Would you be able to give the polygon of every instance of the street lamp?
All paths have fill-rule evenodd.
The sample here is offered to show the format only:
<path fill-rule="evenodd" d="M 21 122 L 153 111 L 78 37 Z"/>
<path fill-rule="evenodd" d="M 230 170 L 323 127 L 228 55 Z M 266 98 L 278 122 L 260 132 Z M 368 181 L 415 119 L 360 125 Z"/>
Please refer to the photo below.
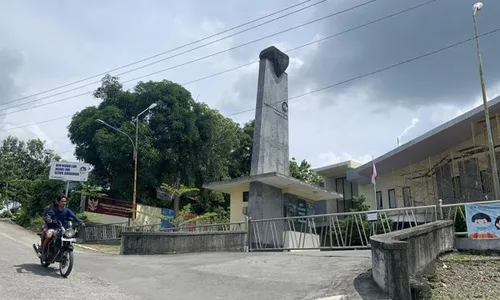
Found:
<path fill-rule="evenodd" d="M 473 18 L 474 30 L 476 45 L 476 49 L 479 67 L 479 71 L 482 94 L 483 103 L 485 115 L 485 119 L 487 135 L 489 152 L 490 159 L 492 172 L 492 178 L 495 196 L 495 200 L 500 200 L 500 186 L 498 173 L 496 161 L 495 150 L 491 130 L 489 111 L 487 100 L 483 71 L 483 66 L 481 57 L 480 52 L 476 14 L 483 7 L 483 3 L 477 2 L 472 6 L 473 12 Z"/>
<path fill-rule="evenodd" d="M 152 103 L 150 106 L 138 114 L 133 120 L 136 126 L 135 137 L 135 144 L 130 136 L 121 130 L 107 123 L 100 119 L 98 119 L 95 121 L 105 125 L 125 135 L 131 141 L 133 149 L 134 167 L 134 173 L 133 196 L 133 202 L 132 221 L 135 221 L 136 217 L 137 203 L 137 182 L 138 148 L 138 118 L 143 114 L 156 107 L 158 103 Z"/>

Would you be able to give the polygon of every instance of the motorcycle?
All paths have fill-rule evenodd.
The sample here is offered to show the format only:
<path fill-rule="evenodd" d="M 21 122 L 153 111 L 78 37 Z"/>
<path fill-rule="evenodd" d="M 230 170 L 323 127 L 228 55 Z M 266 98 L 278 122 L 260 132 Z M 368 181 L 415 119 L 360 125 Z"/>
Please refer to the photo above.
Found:
<path fill-rule="evenodd" d="M 45 257 L 41 257 L 38 250 L 39 248 L 34 244 L 35 251 L 40 260 L 41 265 L 45 268 L 54 263 L 59 263 L 59 269 L 61 277 L 66 277 L 70 275 L 73 267 L 74 258 L 73 251 L 73 245 L 76 241 L 75 237 L 78 231 L 71 221 L 68 221 L 63 224 L 59 221 L 55 221 L 59 226 L 48 245 L 46 250 Z"/>

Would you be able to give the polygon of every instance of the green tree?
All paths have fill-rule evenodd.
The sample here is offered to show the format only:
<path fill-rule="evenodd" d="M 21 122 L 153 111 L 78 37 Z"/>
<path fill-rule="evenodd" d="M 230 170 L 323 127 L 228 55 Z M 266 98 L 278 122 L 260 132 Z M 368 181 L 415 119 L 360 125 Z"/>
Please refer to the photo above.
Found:
<path fill-rule="evenodd" d="M 191 194 L 200 190 L 196 188 L 189 188 L 182 185 L 178 188 L 173 187 L 171 186 L 167 183 L 163 183 L 160 188 L 166 191 L 173 196 L 174 208 L 175 215 L 178 216 L 180 211 L 180 198 L 185 195 L 187 194 Z"/>
<path fill-rule="evenodd" d="M 238 145 L 235 150 L 232 154 L 232 166 L 230 176 L 233 178 L 235 178 L 249 175 L 251 170 L 251 158 L 253 146 L 253 138 L 255 123 L 254 119 L 245 124 L 239 131 L 238 138 Z"/>
<path fill-rule="evenodd" d="M 293 156 L 290 162 L 290 175 L 293 177 L 303 181 L 306 182 L 313 184 L 318 185 L 322 182 L 322 178 L 311 169 L 311 165 L 304 159 L 299 164 Z"/>
<path fill-rule="evenodd" d="M 158 206 L 168 206 L 165 202 L 157 199 L 157 190 L 163 182 L 173 187 L 183 186 L 200 189 L 198 200 L 193 205 L 198 212 L 228 206 L 227 197 L 217 193 L 203 190 L 202 185 L 206 182 L 232 178 L 233 154 L 239 146 L 241 128 L 230 119 L 222 116 L 219 112 L 193 100 L 190 93 L 180 85 L 166 80 L 158 82 L 139 82 L 132 91 L 124 91 L 117 78 L 106 75 L 102 80 L 102 84 L 93 95 L 101 101 L 98 106 L 88 107 L 74 115 L 69 128 L 69 136 L 76 149 L 75 153 L 78 158 L 93 165 L 90 183 L 108 189 L 108 196 L 130 201 L 132 197 L 133 166 L 132 145 L 127 137 L 101 124 L 96 123 L 96 119 L 101 119 L 135 138 L 134 124 L 130 122 L 135 116 L 153 103 L 158 104 L 156 108 L 141 116 L 139 121 L 138 192 L 138 202 Z"/>
<path fill-rule="evenodd" d="M 362 194 L 358 196 L 354 196 L 352 200 L 352 207 L 351 211 L 366 211 L 370 210 L 370 206 L 364 202 L 367 200 L 364 194 Z"/>
<path fill-rule="evenodd" d="M 30 224 L 33 218 L 42 213 L 44 207 L 53 201 L 56 194 L 60 194 L 64 188 L 64 183 L 57 181 L 48 179 L 51 160 L 60 160 L 60 157 L 51 150 L 46 148 L 44 142 L 38 139 L 22 141 L 14 137 L 10 136 L 3 140 L 0 146 L 0 171 L 1 199 L 4 205 L 13 202 L 17 202 L 21 204 L 21 213 L 19 221 L 22 225 Z"/>

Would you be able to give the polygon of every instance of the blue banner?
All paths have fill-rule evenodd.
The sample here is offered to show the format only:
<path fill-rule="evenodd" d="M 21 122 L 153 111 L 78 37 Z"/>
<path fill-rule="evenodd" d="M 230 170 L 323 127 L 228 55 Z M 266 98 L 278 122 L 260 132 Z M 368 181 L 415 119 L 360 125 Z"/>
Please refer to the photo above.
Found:
<path fill-rule="evenodd" d="M 496 239 L 500 238 L 500 203 L 484 204 L 472 204 L 465 204 L 467 229 L 469 238 L 476 239 Z"/>
<path fill-rule="evenodd" d="M 175 217 L 175 213 L 174 210 L 169 209 L 165 208 L 162 208 L 162 215 L 165 217 L 171 217 L 172 219 Z M 174 226 L 174 224 L 166 220 L 161 219 L 161 227 L 162 229 L 173 228 Z"/>

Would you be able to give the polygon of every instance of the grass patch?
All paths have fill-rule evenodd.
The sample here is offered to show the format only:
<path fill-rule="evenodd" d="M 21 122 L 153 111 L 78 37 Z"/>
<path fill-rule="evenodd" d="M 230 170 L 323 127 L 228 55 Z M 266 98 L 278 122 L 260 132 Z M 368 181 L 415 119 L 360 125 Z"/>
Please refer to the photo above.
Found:
<path fill-rule="evenodd" d="M 120 246 L 119 244 L 99 243 L 83 243 L 79 245 L 91 248 L 99 252 L 110 254 L 118 255 L 120 252 Z"/>

